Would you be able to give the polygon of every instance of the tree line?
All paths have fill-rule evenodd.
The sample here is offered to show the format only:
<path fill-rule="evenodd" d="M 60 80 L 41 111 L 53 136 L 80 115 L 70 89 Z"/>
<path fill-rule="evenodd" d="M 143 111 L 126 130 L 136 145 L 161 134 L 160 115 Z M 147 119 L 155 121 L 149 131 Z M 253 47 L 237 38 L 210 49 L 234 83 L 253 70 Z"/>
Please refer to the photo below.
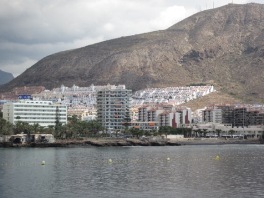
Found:
<path fill-rule="evenodd" d="M 88 121 L 82 121 L 77 118 L 77 116 L 73 116 L 68 118 L 68 123 L 65 125 L 63 125 L 59 122 L 55 122 L 55 125 L 46 127 L 41 126 L 37 123 L 30 125 L 29 123 L 21 121 L 18 121 L 14 124 L 11 123 L 0 117 L 0 135 L 10 135 L 23 133 L 28 134 L 34 134 L 38 133 L 53 134 L 55 138 L 62 139 L 72 138 L 85 137 L 89 137 L 98 135 L 100 131 L 104 130 L 103 129 L 102 125 L 97 121 L 96 120 Z"/>
<path fill-rule="evenodd" d="M 87 137 L 97 137 L 110 136 L 105 130 L 100 123 L 96 120 L 86 121 L 81 121 L 77 116 L 73 116 L 68 118 L 68 122 L 66 125 L 62 125 L 57 119 L 54 126 L 43 127 L 36 123 L 32 125 L 28 124 L 27 122 L 19 121 L 14 124 L 12 124 L 1 117 L 0 118 L 0 135 L 10 135 L 23 133 L 28 134 L 44 133 L 49 134 L 53 134 L 55 138 L 60 139 L 73 139 Z M 143 136 L 154 136 L 163 135 L 167 136 L 169 134 L 180 134 L 190 138 L 191 134 L 191 129 L 187 128 L 173 128 L 169 126 L 163 126 L 158 129 L 160 130 L 151 130 L 145 131 L 141 129 L 130 127 L 125 123 L 123 130 L 116 130 L 111 136 L 121 137 L 119 136 L 128 137 L 134 137 L 139 138 Z"/>
<path fill-rule="evenodd" d="M 49 134 L 53 134 L 55 138 L 60 139 L 73 139 L 87 137 L 105 137 L 109 136 L 124 137 L 134 137 L 139 138 L 143 136 L 154 136 L 163 135 L 167 137 L 167 135 L 182 135 L 185 137 L 206 137 L 206 135 L 209 131 L 206 129 L 179 128 L 174 128 L 170 126 L 162 126 L 157 130 L 143 130 L 138 128 L 134 128 L 129 126 L 130 119 L 125 120 L 123 130 L 115 130 L 114 134 L 109 134 L 97 120 L 86 121 L 82 121 L 76 116 L 69 117 L 67 125 L 63 125 L 56 119 L 55 126 L 51 126 L 45 127 L 41 126 L 37 123 L 31 125 L 23 121 L 19 121 L 14 124 L 9 123 L 9 122 L 2 118 L 2 115 L 0 111 L 0 135 L 10 135 L 22 133 L 29 134 L 44 133 Z M 220 129 L 216 129 L 215 132 L 219 138 L 222 132 Z M 227 133 L 233 135 L 235 132 L 234 130 L 231 130 Z"/>

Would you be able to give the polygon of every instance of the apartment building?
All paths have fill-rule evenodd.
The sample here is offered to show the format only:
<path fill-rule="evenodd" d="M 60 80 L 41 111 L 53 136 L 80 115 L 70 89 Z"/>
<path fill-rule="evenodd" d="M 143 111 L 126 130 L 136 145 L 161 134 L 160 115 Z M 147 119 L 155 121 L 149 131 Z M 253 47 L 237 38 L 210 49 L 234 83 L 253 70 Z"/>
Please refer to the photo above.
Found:
<path fill-rule="evenodd" d="M 159 123 L 157 122 L 149 121 L 151 122 L 146 122 L 132 121 L 131 123 L 131 127 L 139 129 L 146 131 L 157 131 L 159 127 Z"/>
<path fill-rule="evenodd" d="M 264 126 L 264 107 L 260 106 L 261 107 L 255 107 L 251 105 L 247 105 L 245 104 L 243 105 L 215 105 L 211 107 L 209 107 L 202 111 L 202 121 L 205 123 L 221 123 L 230 125 L 233 127 L 244 127 L 260 125 Z"/>
<path fill-rule="evenodd" d="M 165 109 L 164 108 L 162 105 L 155 106 L 154 104 L 154 106 L 150 105 L 150 106 L 145 105 L 143 106 L 138 108 L 138 120 L 142 122 L 152 122 L 157 121 L 158 117 L 159 114 L 164 112 Z"/>
<path fill-rule="evenodd" d="M 87 108 L 79 107 L 81 108 L 76 107 L 72 108 L 74 107 L 69 107 L 68 110 L 68 116 L 71 117 L 75 115 L 78 118 L 83 121 L 88 121 L 97 119 L 96 118 L 96 113 L 97 113 L 95 108 L 89 108 L 85 107 Z"/>
<path fill-rule="evenodd" d="M 226 104 L 222 105 L 216 105 L 217 110 L 218 109 L 221 109 L 222 111 L 222 123 L 228 124 L 232 124 L 233 122 L 234 114 L 234 110 L 235 106 L 233 105 Z"/>
<path fill-rule="evenodd" d="M 32 125 L 33 124 L 37 123 L 41 126 L 46 127 L 51 126 L 55 126 L 56 117 L 57 118 L 58 118 L 61 124 L 67 124 L 67 107 L 64 105 L 59 104 L 51 102 L 52 101 L 43 101 L 23 100 L 19 100 L 21 101 L 13 102 L 8 102 L 3 105 L 3 118 L 13 124 L 14 124 L 19 121 L 27 122 L 28 123 Z"/>
<path fill-rule="evenodd" d="M 125 120 L 129 115 L 130 117 L 130 107 L 132 92 L 132 90 L 130 90 L 126 89 L 125 85 L 120 85 L 116 86 L 112 85 L 110 85 L 105 88 L 97 92 L 97 116 L 98 120 L 106 130 L 117 130 L 124 129 L 124 124 Z"/>
<path fill-rule="evenodd" d="M 133 94 L 132 98 L 132 105 L 140 105 L 152 103 L 171 103 L 175 105 L 179 105 L 188 102 L 188 101 L 202 97 L 215 91 L 213 86 L 191 86 L 189 87 L 177 87 L 155 88 L 150 88 L 142 90 L 137 91 Z"/>
<path fill-rule="evenodd" d="M 178 107 L 180 108 L 176 108 L 174 112 L 171 113 L 172 120 L 171 118 L 170 125 L 174 128 L 178 128 L 185 127 L 189 126 L 192 122 L 192 113 L 190 108 L 184 107 Z"/>
<path fill-rule="evenodd" d="M 139 122 L 157 122 L 159 127 L 160 126 L 170 126 L 174 128 L 185 127 L 190 125 L 192 119 L 191 114 L 191 110 L 190 108 L 182 107 L 174 107 L 173 105 L 163 104 L 159 104 L 157 105 L 143 106 L 139 108 L 138 113 L 138 118 Z"/>
<path fill-rule="evenodd" d="M 206 123 L 210 122 L 215 123 L 222 123 L 222 109 L 212 108 L 208 108 L 202 111 L 202 121 Z"/>

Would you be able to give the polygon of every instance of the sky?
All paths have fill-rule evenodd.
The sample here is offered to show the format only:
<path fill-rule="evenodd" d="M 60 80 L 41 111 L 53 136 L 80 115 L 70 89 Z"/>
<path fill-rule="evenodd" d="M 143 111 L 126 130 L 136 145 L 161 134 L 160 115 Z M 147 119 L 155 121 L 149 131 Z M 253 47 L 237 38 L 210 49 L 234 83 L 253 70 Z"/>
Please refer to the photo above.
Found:
<path fill-rule="evenodd" d="M 51 54 L 62 51 L 81 47 L 93 44 L 99 42 L 115 38 L 159 30 L 163 30 L 184 19 L 202 10 L 218 7 L 231 3 L 243 4 L 249 2 L 264 3 L 264 0 L 202 0 L 197 1 L 191 0 L 44 0 L 0 0 L 0 70 L 12 73 L 16 77 L 41 59 Z"/>

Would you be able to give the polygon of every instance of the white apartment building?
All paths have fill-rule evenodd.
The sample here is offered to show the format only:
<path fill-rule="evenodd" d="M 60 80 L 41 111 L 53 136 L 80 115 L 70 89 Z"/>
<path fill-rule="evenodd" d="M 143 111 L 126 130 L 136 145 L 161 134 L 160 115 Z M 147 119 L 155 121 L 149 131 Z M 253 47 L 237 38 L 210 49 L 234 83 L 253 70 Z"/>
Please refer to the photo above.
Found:
<path fill-rule="evenodd" d="M 67 107 L 64 105 L 56 104 L 50 101 L 43 101 L 23 100 L 19 100 L 21 101 L 13 102 L 9 102 L 4 104 L 3 109 L 3 118 L 13 124 L 14 124 L 19 121 L 27 122 L 28 123 L 32 125 L 33 124 L 37 123 L 41 126 L 46 127 L 51 126 L 55 126 L 56 117 L 60 119 L 59 120 L 62 125 L 67 124 Z"/>
<path fill-rule="evenodd" d="M 112 130 L 123 129 L 124 127 L 123 123 L 124 124 L 125 119 L 129 114 L 130 116 L 130 105 L 132 93 L 132 90 L 125 89 L 125 85 L 120 85 L 116 86 L 110 85 L 105 88 L 104 89 L 97 92 L 97 116 L 98 120 L 106 130 Z"/>
<path fill-rule="evenodd" d="M 132 98 L 132 106 L 135 105 L 140 105 L 154 103 L 170 103 L 175 105 L 179 105 L 188 102 L 188 101 L 202 97 L 215 91 L 213 86 L 191 86 L 187 87 L 177 87 L 155 88 L 150 88 L 142 90 L 137 91 L 133 94 Z"/>
<path fill-rule="evenodd" d="M 170 113 L 170 126 L 172 126 L 174 128 L 178 128 L 190 126 L 190 125 L 192 122 L 192 115 L 191 109 L 186 107 L 187 108 L 179 108 L 174 111 Z"/>

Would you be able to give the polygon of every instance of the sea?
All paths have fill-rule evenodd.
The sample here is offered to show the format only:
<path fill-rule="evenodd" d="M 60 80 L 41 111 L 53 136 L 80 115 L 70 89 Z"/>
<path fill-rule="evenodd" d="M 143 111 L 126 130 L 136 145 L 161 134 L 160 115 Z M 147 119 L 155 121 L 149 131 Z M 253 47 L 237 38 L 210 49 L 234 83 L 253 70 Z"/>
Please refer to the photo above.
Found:
<path fill-rule="evenodd" d="M 0 198 L 94 198 L 113 198 L 119 197 L 122 198 L 151 198 L 155 197 L 170 198 L 183 198 L 196 197 L 194 198 L 219 197 L 223 198 L 230 197 L 240 197 L 250 198 L 257 197 L 264 197 L 264 145 L 190 145 L 186 146 L 142 147 L 102 147 L 46 148 L 0 148 Z"/>

